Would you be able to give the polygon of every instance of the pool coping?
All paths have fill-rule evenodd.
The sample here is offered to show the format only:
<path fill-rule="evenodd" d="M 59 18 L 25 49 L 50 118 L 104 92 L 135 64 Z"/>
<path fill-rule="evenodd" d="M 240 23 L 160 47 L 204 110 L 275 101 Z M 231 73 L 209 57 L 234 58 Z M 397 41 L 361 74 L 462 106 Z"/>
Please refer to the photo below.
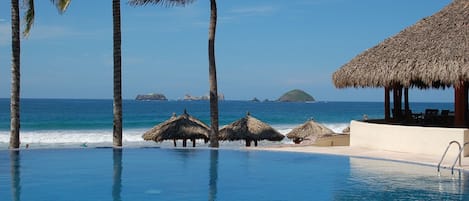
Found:
<path fill-rule="evenodd" d="M 270 146 L 260 147 L 244 148 L 250 150 L 276 151 L 287 152 L 293 152 L 304 153 L 321 154 L 340 155 L 345 156 L 385 160 L 409 163 L 435 167 L 435 172 L 437 172 L 437 167 L 440 160 L 442 156 L 418 154 L 401 152 L 381 150 L 361 148 L 357 147 L 343 146 L 337 146 L 327 147 L 310 145 L 304 146 L 306 145 L 280 145 L 278 146 Z M 469 173 L 469 157 L 462 157 L 461 168 L 457 165 L 453 168 L 456 170 L 461 170 Z M 451 160 L 444 160 L 441 165 L 441 169 L 451 169 L 452 163 L 454 162 L 452 158 Z"/>

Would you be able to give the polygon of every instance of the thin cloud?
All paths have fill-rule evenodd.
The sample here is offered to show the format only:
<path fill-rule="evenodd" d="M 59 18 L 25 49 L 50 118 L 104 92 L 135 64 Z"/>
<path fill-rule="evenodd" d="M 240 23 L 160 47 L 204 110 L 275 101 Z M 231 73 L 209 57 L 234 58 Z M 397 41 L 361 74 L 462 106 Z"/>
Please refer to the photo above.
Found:
<path fill-rule="evenodd" d="M 7 23 L 3 23 L 1 24 L 0 25 L 0 46 L 5 46 L 9 44 L 10 42 L 11 36 L 10 38 L 11 33 L 10 28 L 11 28 L 9 24 Z"/>
<path fill-rule="evenodd" d="M 33 27 L 31 33 L 28 38 L 28 40 L 41 40 L 54 39 L 74 37 L 91 37 L 97 35 L 97 31 L 91 32 L 87 32 L 77 31 L 66 27 L 50 25 L 38 25 Z M 11 28 L 10 23 L 0 23 L 0 46 L 5 46 L 11 44 Z"/>
<path fill-rule="evenodd" d="M 276 11 L 277 10 L 275 7 L 266 5 L 267 6 L 255 6 L 251 7 L 235 8 L 230 10 L 229 13 L 242 16 L 261 16 L 270 15 Z"/>
<path fill-rule="evenodd" d="M 61 38 L 77 37 L 81 36 L 84 37 L 95 36 L 97 31 L 89 32 L 85 32 L 79 31 L 66 27 L 62 26 L 48 25 L 40 25 L 33 27 L 33 28 L 29 37 L 29 39 L 34 40 L 54 39 Z"/>
<path fill-rule="evenodd" d="M 0 22 L 6 22 L 6 19 L 0 18 Z"/>

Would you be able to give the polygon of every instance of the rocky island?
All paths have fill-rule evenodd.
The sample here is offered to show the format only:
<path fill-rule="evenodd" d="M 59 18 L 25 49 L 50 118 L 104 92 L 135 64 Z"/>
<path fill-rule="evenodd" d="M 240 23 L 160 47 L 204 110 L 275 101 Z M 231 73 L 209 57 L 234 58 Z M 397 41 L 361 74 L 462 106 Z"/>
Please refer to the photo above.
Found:
<path fill-rule="evenodd" d="M 297 89 L 293 90 L 292 90 L 282 95 L 277 101 L 282 102 L 311 102 L 316 100 L 309 94 L 301 90 Z"/>
<path fill-rule="evenodd" d="M 167 101 L 167 97 L 166 99 L 165 95 L 156 93 L 152 93 L 150 94 L 143 95 L 141 94 L 137 95 L 137 98 L 136 96 L 135 100 L 144 101 Z"/>
<path fill-rule="evenodd" d="M 193 96 L 189 94 L 187 94 L 185 95 L 183 100 L 186 101 L 205 101 L 210 100 L 210 99 L 209 95 L 199 96 Z M 218 95 L 218 100 L 221 101 L 225 100 L 224 94 L 220 93 Z"/>

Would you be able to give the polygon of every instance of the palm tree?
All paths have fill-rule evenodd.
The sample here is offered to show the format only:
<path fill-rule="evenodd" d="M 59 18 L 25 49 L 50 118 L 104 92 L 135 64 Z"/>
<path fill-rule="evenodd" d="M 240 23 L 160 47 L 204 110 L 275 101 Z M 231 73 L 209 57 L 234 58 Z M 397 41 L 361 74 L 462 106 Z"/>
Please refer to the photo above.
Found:
<path fill-rule="evenodd" d="M 210 105 L 210 113 L 211 129 L 209 139 L 210 137 L 210 147 L 219 147 L 218 137 L 219 127 L 218 101 L 217 79 L 216 74 L 215 49 L 215 37 L 217 18 L 217 9 L 216 0 L 210 0 L 210 7 L 211 15 L 210 13 L 209 36 L 208 46 L 209 60 L 209 65 Z M 159 4 L 168 6 L 177 5 L 185 5 L 194 1 L 192 0 L 165 0 L 167 1 L 159 0 L 129 0 L 130 4 L 135 5 Z"/>
<path fill-rule="evenodd" d="M 113 145 L 116 147 L 122 147 L 122 93 L 121 58 L 121 28 L 120 5 L 120 0 L 112 0 L 113 24 L 113 51 L 114 63 L 113 92 L 113 112 L 114 116 L 113 121 Z"/>
<path fill-rule="evenodd" d="M 11 18 L 12 40 L 12 78 L 10 108 L 10 117 L 11 121 L 10 124 L 10 140 L 9 149 L 18 149 L 20 144 L 19 134 L 20 128 L 20 25 L 19 4 L 19 0 L 11 0 Z M 26 8 L 25 19 L 25 29 L 23 33 L 24 37 L 28 36 L 34 21 L 34 0 L 24 0 L 24 7 Z M 62 14 L 68 6 L 71 0 L 51 0 L 56 6 L 59 10 Z"/>
<path fill-rule="evenodd" d="M 10 117 L 11 121 L 10 128 L 10 143 L 9 145 L 10 149 L 15 149 L 19 148 L 20 141 L 19 140 L 19 129 L 20 125 L 19 123 L 20 119 L 19 114 L 19 105 L 20 77 L 20 34 L 19 6 L 19 0 L 11 0 L 11 17 L 12 39 L 12 79 L 10 109 L 11 110 Z"/>
<path fill-rule="evenodd" d="M 210 0 L 210 9 L 211 13 L 210 13 L 209 36 L 208 46 L 209 62 L 209 74 L 210 96 L 210 118 L 211 122 L 210 143 L 210 147 L 219 147 L 218 136 L 219 130 L 219 126 L 218 101 L 217 78 L 216 73 L 215 50 L 215 38 L 217 19 L 217 11 L 216 0 Z"/>

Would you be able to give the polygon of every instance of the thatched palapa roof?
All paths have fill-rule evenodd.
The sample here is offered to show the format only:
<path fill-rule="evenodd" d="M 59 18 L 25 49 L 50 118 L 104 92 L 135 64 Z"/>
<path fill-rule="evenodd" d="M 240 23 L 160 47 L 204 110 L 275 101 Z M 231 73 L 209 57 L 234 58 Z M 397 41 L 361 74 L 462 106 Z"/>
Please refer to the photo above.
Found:
<path fill-rule="evenodd" d="M 201 121 L 190 115 L 188 115 L 185 109 L 184 113 L 179 116 L 173 115 L 170 119 L 157 125 L 148 131 L 143 134 L 143 140 L 152 140 L 156 142 L 160 142 L 164 140 L 177 139 L 203 139 L 208 140 L 208 137 L 210 128 L 205 124 Z"/>
<path fill-rule="evenodd" d="M 273 128 L 267 124 L 253 117 L 249 113 L 248 112 L 246 116 L 222 128 L 219 133 L 219 140 L 227 140 L 231 141 L 238 140 L 252 140 L 256 141 L 265 140 L 276 141 L 280 141 L 285 137 Z"/>
<path fill-rule="evenodd" d="M 295 128 L 286 135 L 289 139 L 293 139 L 296 142 L 300 142 L 305 139 L 307 139 L 313 142 L 318 138 L 324 135 L 330 134 L 334 134 L 334 131 L 333 131 L 325 126 L 314 121 L 314 120 L 311 119 L 306 122 L 298 127 Z"/>
<path fill-rule="evenodd" d="M 394 84 L 399 84 L 405 87 L 415 87 L 424 88 L 433 87 L 437 88 L 442 87 L 447 87 L 453 85 L 458 86 L 461 81 L 469 81 L 469 0 L 455 0 L 440 11 L 433 15 L 419 21 L 415 24 L 403 30 L 398 34 L 387 39 L 357 56 L 348 63 L 343 66 L 333 74 L 333 81 L 336 87 L 340 88 L 349 87 L 381 87 L 390 86 Z"/>

